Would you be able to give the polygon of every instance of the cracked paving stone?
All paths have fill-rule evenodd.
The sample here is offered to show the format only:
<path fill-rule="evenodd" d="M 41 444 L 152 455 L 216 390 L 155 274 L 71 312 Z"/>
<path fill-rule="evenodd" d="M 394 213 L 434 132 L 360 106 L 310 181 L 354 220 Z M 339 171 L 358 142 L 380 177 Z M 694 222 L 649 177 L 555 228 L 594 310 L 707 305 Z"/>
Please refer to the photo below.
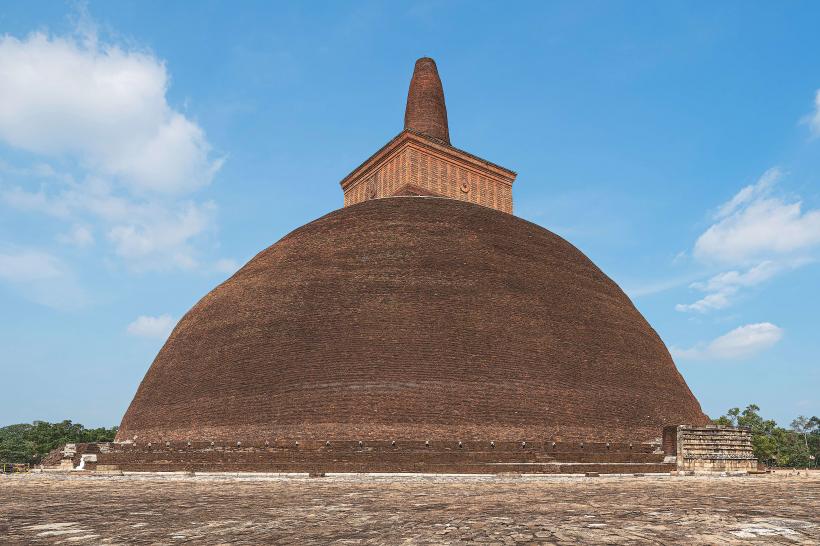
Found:
<path fill-rule="evenodd" d="M 150 474 L 118 476 L 55 474 L 0 475 L 0 544 L 258 544 L 262 543 L 339 544 L 513 544 L 520 543 L 555 544 L 820 544 L 820 473 L 780 473 L 738 477 L 700 476 L 668 476 L 577 478 L 546 476 L 331 476 L 322 479 L 270 476 L 195 476 Z"/>

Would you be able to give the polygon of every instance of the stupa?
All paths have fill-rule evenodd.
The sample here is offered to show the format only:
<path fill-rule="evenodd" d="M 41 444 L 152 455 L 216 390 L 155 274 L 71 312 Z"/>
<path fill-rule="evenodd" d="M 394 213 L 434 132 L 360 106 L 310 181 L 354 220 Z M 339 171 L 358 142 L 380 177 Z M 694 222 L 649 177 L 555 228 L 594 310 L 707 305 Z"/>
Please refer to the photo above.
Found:
<path fill-rule="evenodd" d="M 137 468 L 176 461 L 176 468 L 203 465 L 224 468 L 266 463 L 266 468 L 439 469 L 474 464 L 521 463 L 541 456 L 529 451 L 572 446 L 571 451 L 652 453 L 665 425 L 709 423 L 663 343 L 621 288 L 571 243 L 541 227 L 512 215 L 512 187 L 516 173 L 452 146 L 441 80 L 432 58 L 417 60 L 407 99 L 404 130 L 341 181 L 345 206 L 297 229 L 259 254 L 201 300 L 178 323 L 143 379 L 116 435 L 122 452 L 149 453 L 159 447 L 167 452 L 159 458 L 119 458 Z M 229 446 L 234 452 L 256 446 L 256 459 L 226 466 L 225 456 L 183 455 L 209 446 Z M 344 450 L 363 454 L 357 460 L 339 457 Z M 482 453 L 467 461 L 465 452 Z"/>

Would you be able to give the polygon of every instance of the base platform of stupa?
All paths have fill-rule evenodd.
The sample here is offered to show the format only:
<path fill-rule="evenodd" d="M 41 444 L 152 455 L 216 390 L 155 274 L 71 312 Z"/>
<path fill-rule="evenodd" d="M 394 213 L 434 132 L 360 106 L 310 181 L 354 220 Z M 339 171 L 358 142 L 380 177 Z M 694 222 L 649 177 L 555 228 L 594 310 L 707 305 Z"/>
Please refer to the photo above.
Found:
<path fill-rule="evenodd" d="M 711 426 L 702 427 L 674 426 L 665 428 L 663 440 L 655 442 L 559 441 L 548 440 L 511 442 L 479 441 L 354 441 L 276 439 L 259 442 L 217 442 L 205 441 L 142 443 L 137 442 L 69 444 L 45 463 L 65 468 L 106 471 L 155 472 L 246 472 L 325 474 L 338 473 L 551 474 L 639 474 L 681 471 L 722 471 L 743 472 L 757 469 L 757 462 L 751 451 L 750 432 L 745 429 Z"/>

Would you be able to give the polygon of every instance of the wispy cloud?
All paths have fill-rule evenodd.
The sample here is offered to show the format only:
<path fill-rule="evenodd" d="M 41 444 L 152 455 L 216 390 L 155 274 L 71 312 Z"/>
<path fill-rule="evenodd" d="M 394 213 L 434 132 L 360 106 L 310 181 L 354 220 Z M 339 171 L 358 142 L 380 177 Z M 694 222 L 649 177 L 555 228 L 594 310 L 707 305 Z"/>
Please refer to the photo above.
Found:
<path fill-rule="evenodd" d="M 166 339 L 173 329 L 177 321 L 168 314 L 163 314 L 158 316 L 140 316 L 128 325 L 126 329 L 127 333 L 133 336 L 149 338 Z"/>
<path fill-rule="evenodd" d="M 57 240 L 62 243 L 78 247 L 86 247 L 94 244 L 94 237 L 91 229 L 83 225 L 74 225 L 70 231 L 58 235 Z"/>
<path fill-rule="evenodd" d="M 216 261 L 214 265 L 214 270 L 220 273 L 231 275 L 237 271 L 240 267 L 240 264 L 236 260 L 229 258 L 223 258 Z"/>
<path fill-rule="evenodd" d="M 813 135 L 816 136 L 820 136 L 820 89 L 818 89 L 815 94 L 814 103 L 814 110 L 805 120 L 808 124 Z"/>
<path fill-rule="evenodd" d="M 772 323 L 766 322 L 741 326 L 707 343 L 703 343 L 687 349 L 671 347 L 670 351 L 675 359 L 714 360 L 736 360 L 750 357 L 777 344 L 783 338 L 783 330 Z"/>
<path fill-rule="evenodd" d="M 57 236 L 58 242 L 90 245 L 93 241 L 91 233 L 95 229 L 104 234 L 114 253 L 123 259 L 131 267 L 138 270 L 179 268 L 192 269 L 199 265 L 198 252 L 194 243 L 202 236 L 213 231 L 216 220 L 217 206 L 213 201 L 197 202 L 189 200 L 139 199 L 125 194 L 113 195 L 111 186 L 99 179 L 90 179 L 80 183 L 65 184 L 51 195 L 47 195 L 40 190 L 32 193 L 17 187 L 4 192 L 0 189 L 0 199 L 19 210 L 39 213 L 73 222 L 71 230 Z"/>
<path fill-rule="evenodd" d="M 655 281 L 636 283 L 625 287 L 624 290 L 630 298 L 638 298 L 661 293 L 679 287 L 684 286 L 691 283 L 693 279 L 698 278 L 698 275 L 688 275 Z"/>
<path fill-rule="evenodd" d="M 197 260 L 189 241 L 208 230 L 212 224 L 216 206 L 212 201 L 201 204 L 187 203 L 172 211 L 157 207 L 148 207 L 149 212 L 132 216 L 129 222 L 125 219 L 110 229 L 107 234 L 108 239 L 115 245 L 116 253 L 129 261 L 142 267 L 155 268 L 163 268 L 163 265 L 189 269 L 197 266 Z"/>
<path fill-rule="evenodd" d="M 11 286 L 24 297 L 39 304 L 56 309 L 71 309 L 81 307 L 87 303 L 87 296 L 65 264 L 56 256 L 40 250 L 15 248 L 4 250 L 0 249 L 0 280 Z"/>
<path fill-rule="evenodd" d="M 729 307 L 742 290 L 761 284 L 779 274 L 814 261 L 812 253 L 820 244 L 820 210 L 815 209 L 804 211 L 800 200 L 775 195 L 775 185 L 784 177 L 781 170 L 773 168 L 765 172 L 756 183 L 743 188 L 728 201 L 719 207 L 714 215 L 715 222 L 695 241 L 693 255 L 700 263 L 710 266 L 734 266 L 735 268 L 713 276 L 706 281 L 693 283 L 689 287 L 706 294 L 694 302 L 677 304 L 675 309 L 682 312 L 697 312 L 704 313 Z"/>
<path fill-rule="evenodd" d="M 733 270 L 721 273 L 712 277 L 705 282 L 692 283 L 689 287 L 707 293 L 704 297 L 690 304 L 677 304 L 675 310 L 683 312 L 689 311 L 704 312 L 722 309 L 728 307 L 732 302 L 733 297 L 743 288 L 750 287 L 760 284 L 774 276 L 784 267 L 771 261 L 765 261 L 743 272 Z"/>
<path fill-rule="evenodd" d="M 720 206 L 714 216 L 718 220 L 725 218 L 729 216 L 743 206 L 756 199 L 769 193 L 774 184 L 783 176 L 779 168 L 775 167 L 766 171 L 758 180 L 755 184 L 749 185 L 744 187 L 727 202 Z"/>

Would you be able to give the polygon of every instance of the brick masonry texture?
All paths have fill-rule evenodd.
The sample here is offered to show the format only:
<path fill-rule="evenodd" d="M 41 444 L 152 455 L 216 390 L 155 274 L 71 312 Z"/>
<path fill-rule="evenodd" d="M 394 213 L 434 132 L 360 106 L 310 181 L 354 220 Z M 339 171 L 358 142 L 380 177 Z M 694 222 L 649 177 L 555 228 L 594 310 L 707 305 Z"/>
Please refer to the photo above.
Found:
<path fill-rule="evenodd" d="M 425 57 L 417 60 L 408 93 L 405 115 L 405 129 L 409 129 L 426 134 L 450 145 L 448 121 L 443 89 L 434 59 Z"/>
<path fill-rule="evenodd" d="M 398 197 L 373 200 L 340 209 L 298 229 L 264 251 L 197 303 L 180 321 L 148 371 L 122 421 L 117 440 L 158 441 L 261 441 L 278 438 L 310 440 L 519 441 L 523 439 L 642 441 L 660 437 L 663 426 L 679 423 L 702 425 L 708 422 L 659 338 L 620 288 L 569 242 L 538 226 L 492 209 L 457 200 L 425 197 Z"/>
<path fill-rule="evenodd" d="M 755 470 L 759 464 L 753 452 L 752 437 L 750 429 L 712 425 L 697 427 L 689 425 L 665 426 L 663 440 L 663 448 L 665 453 L 676 456 L 678 470 L 685 471 L 742 471 Z"/>
<path fill-rule="evenodd" d="M 447 115 L 442 85 L 434 61 L 428 57 L 417 60 L 408 93 L 404 130 L 396 137 L 341 181 L 345 207 L 375 198 L 397 196 L 422 195 L 453 198 L 512 213 L 512 185 L 516 177 L 515 173 L 452 146 L 450 142 Z"/>
<path fill-rule="evenodd" d="M 513 212 L 512 189 L 515 173 L 454 148 L 429 139 L 425 135 L 404 131 L 342 181 L 345 207 L 371 199 L 401 195 L 424 195 L 445 197 L 474 203 L 509 213 Z"/>
<path fill-rule="evenodd" d="M 582 442 L 493 442 L 478 442 L 348 441 L 323 442 L 277 439 L 266 443 L 182 442 L 76 444 L 75 451 L 66 454 L 71 457 L 69 468 L 76 468 L 84 456 L 87 470 L 158 471 L 198 471 L 309 472 L 316 474 L 331 472 L 390 472 L 484 474 L 516 472 L 524 474 L 631 473 L 667 473 L 676 470 L 675 463 L 664 461 L 664 453 L 656 450 L 653 444 L 631 444 Z"/>

